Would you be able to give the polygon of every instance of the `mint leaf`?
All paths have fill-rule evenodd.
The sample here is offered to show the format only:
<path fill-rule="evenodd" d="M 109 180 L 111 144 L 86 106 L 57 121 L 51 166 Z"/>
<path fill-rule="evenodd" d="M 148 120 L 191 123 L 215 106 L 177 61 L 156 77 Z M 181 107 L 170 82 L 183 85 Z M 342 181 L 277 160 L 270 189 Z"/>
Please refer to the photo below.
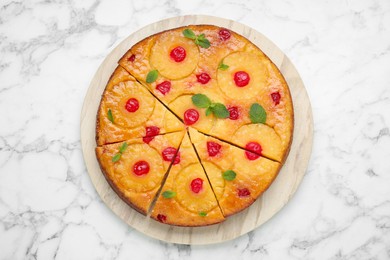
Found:
<path fill-rule="evenodd" d="M 199 216 L 205 217 L 206 215 L 207 217 L 207 213 L 202 211 L 200 213 L 199 211 Z"/>
<path fill-rule="evenodd" d="M 203 48 L 207 48 L 206 49 L 210 47 L 211 45 L 209 40 L 205 38 L 206 39 L 199 39 L 197 44 Z"/>
<path fill-rule="evenodd" d="M 112 157 L 112 162 L 114 162 L 114 163 L 120 160 L 121 157 L 123 152 L 127 149 L 128 145 L 127 142 L 124 142 L 119 148 L 119 152 Z"/>
<path fill-rule="evenodd" d="M 168 190 L 166 192 L 165 190 L 162 194 L 163 197 L 166 198 L 172 198 L 176 196 L 176 192 Z"/>
<path fill-rule="evenodd" d="M 210 47 L 210 43 L 208 39 L 205 36 L 205 34 L 200 34 L 197 38 L 198 42 L 198 46 L 199 45 L 204 48 L 208 48 Z"/>
<path fill-rule="evenodd" d="M 122 154 L 120 153 L 115 154 L 112 158 L 112 162 L 114 162 L 114 163 L 118 161 L 120 160 L 118 159 L 120 159 Z"/>
<path fill-rule="evenodd" d="M 155 80 L 156 82 L 156 80 L 158 76 L 158 72 L 157 70 L 153 70 L 151 71 L 147 74 L 146 81 L 148 83 L 153 83 Z"/>
<path fill-rule="evenodd" d="M 202 94 L 196 94 L 191 97 L 193 98 L 191 98 L 194 105 L 200 108 L 207 108 L 211 105 L 211 101 L 206 95 Z"/>
<path fill-rule="evenodd" d="M 217 118 L 225 118 L 229 117 L 230 114 L 227 108 L 221 103 L 215 103 L 213 107 L 212 106 L 212 111 Z"/>
<path fill-rule="evenodd" d="M 201 33 L 203 34 L 198 35 L 198 39 L 201 40 L 205 39 L 205 34 Z"/>
<path fill-rule="evenodd" d="M 234 180 L 236 177 L 236 173 L 232 170 L 228 170 L 226 171 L 222 174 L 222 175 L 225 180 L 230 181 Z"/>
<path fill-rule="evenodd" d="M 218 67 L 218 69 L 225 71 L 226 70 L 230 67 L 229 66 L 225 64 L 222 62 L 221 62 Z"/>
<path fill-rule="evenodd" d="M 227 108 L 221 103 L 213 103 L 206 95 L 202 94 L 195 94 L 191 98 L 194 105 L 200 108 L 206 108 L 205 114 L 208 116 L 212 113 L 218 118 L 225 118 L 229 117 L 230 114 Z"/>
<path fill-rule="evenodd" d="M 249 114 L 251 122 L 254 123 L 260 123 L 264 124 L 266 121 L 266 112 L 264 108 L 259 104 L 257 103 L 255 103 L 251 105 Z"/>
<path fill-rule="evenodd" d="M 122 153 L 126 150 L 128 146 L 127 142 L 124 142 L 119 149 L 119 152 Z"/>
<path fill-rule="evenodd" d="M 183 30 L 183 35 L 187 38 L 194 40 L 195 44 L 196 44 L 203 48 L 209 48 L 211 44 L 210 45 L 210 41 L 205 37 L 205 34 L 201 34 L 197 36 L 195 34 L 191 29 L 187 29 Z"/>
<path fill-rule="evenodd" d="M 208 107 L 205 112 L 206 116 L 208 116 L 213 112 L 211 107 Z"/>
<path fill-rule="evenodd" d="M 114 120 L 111 109 L 109 109 L 107 115 L 108 119 L 113 123 L 114 123 Z"/>
<path fill-rule="evenodd" d="M 196 38 L 196 36 L 194 32 L 190 29 L 186 29 L 184 30 L 183 31 L 183 35 L 187 38 L 195 40 Z"/>

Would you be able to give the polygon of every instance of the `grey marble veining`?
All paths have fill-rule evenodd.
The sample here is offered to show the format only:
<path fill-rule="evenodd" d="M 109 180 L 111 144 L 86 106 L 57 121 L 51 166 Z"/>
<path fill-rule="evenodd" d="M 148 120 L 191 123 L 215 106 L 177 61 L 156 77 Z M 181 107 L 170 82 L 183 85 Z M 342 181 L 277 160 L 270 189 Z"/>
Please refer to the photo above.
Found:
<path fill-rule="evenodd" d="M 126 1 L 14 1 L 2 0 L 0 6 L 0 259 L 250 259 L 390 259 L 390 2 L 386 0 L 364 1 L 225 1 L 221 0 L 213 1 Z M 312 103 L 315 125 L 314 147 L 308 171 L 297 193 L 282 211 L 260 228 L 232 241 L 210 246 L 190 246 L 169 244 L 152 239 L 130 228 L 115 216 L 100 200 L 91 183 L 83 162 L 80 144 L 79 127 L 81 106 L 90 80 L 106 55 L 124 38 L 144 25 L 164 18 L 187 14 L 208 14 L 232 19 L 246 24 L 263 33 L 279 46 L 295 64 L 304 81 Z"/>

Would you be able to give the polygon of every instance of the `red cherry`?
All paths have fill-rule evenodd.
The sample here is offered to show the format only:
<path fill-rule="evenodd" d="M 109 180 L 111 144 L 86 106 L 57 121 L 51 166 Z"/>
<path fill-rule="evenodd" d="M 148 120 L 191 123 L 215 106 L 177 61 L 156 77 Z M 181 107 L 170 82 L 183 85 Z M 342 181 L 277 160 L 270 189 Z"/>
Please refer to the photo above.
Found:
<path fill-rule="evenodd" d="M 137 162 L 133 165 L 133 171 L 135 175 L 139 176 L 144 175 L 148 173 L 149 173 L 150 169 L 149 164 L 145 161 L 142 160 Z"/>
<path fill-rule="evenodd" d="M 139 108 L 139 104 L 138 100 L 134 98 L 130 98 L 126 103 L 125 107 L 128 112 L 134 112 L 138 110 Z"/>
<path fill-rule="evenodd" d="M 128 59 L 128 61 L 133 62 L 134 62 L 135 58 L 135 56 L 133 53 Z"/>
<path fill-rule="evenodd" d="M 162 82 L 158 84 L 157 83 L 156 89 L 160 91 L 163 95 L 165 95 L 170 91 L 171 87 L 171 82 L 169 81 L 164 81 Z"/>
<path fill-rule="evenodd" d="M 207 141 L 207 149 L 209 156 L 213 157 L 217 155 L 220 151 L 221 147 L 221 145 L 215 142 L 213 142 L 209 141 L 208 143 Z"/>
<path fill-rule="evenodd" d="M 190 183 L 191 189 L 194 193 L 198 193 L 202 190 L 203 186 L 203 180 L 201 178 L 197 178 L 193 180 L 192 179 L 191 185 Z"/>
<path fill-rule="evenodd" d="M 229 39 L 231 36 L 231 34 L 229 30 L 225 29 L 221 29 L 218 34 L 219 34 L 220 39 L 224 41 Z"/>
<path fill-rule="evenodd" d="M 230 107 L 228 108 L 229 114 L 229 119 L 233 120 L 237 120 L 239 117 L 239 111 L 237 106 L 232 106 L 234 107 Z"/>
<path fill-rule="evenodd" d="M 203 73 L 196 75 L 197 79 L 198 82 L 202 84 L 207 84 L 210 80 L 211 79 L 209 75 L 209 74 L 203 72 Z"/>
<path fill-rule="evenodd" d="M 234 74 L 234 80 L 237 87 L 243 87 L 247 85 L 248 85 L 249 81 L 250 81 L 250 77 L 248 73 L 244 71 L 239 71 Z"/>
<path fill-rule="evenodd" d="M 251 160 L 255 160 L 259 158 L 260 157 L 262 152 L 262 148 L 260 144 L 256 142 L 251 142 L 247 143 L 245 148 L 247 151 L 245 152 L 247 159 Z"/>
<path fill-rule="evenodd" d="M 241 197 L 246 197 L 250 195 L 251 194 L 249 190 L 246 188 L 241 188 L 243 189 L 238 189 L 238 196 Z"/>
<path fill-rule="evenodd" d="M 170 57 L 176 62 L 180 62 L 184 60 L 186 56 L 186 52 L 184 48 L 180 46 L 173 48 L 172 51 L 170 53 Z"/>
<path fill-rule="evenodd" d="M 166 161 L 172 162 L 172 161 L 174 158 L 173 165 L 180 163 L 180 152 L 178 152 L 176 151 L 178 150 L 172 147 L 168 147 L 164 149 L 162 153 L 163 160 Z M 177 152 L 177 154 L 175 153 Z M 176 158 L 175 156 L 176 154 Z"/>
<path fill-rule="evenodd" d="M 275 105 L 278 105 L 280 102 L 281 96 L 279 92 L 273 92 L 275 93 L 271 93 L 272 100 L 273 100 Z"/>
<path fill-rule="evenodd" d="M 199 118 L 199 114 L 197 110 L 193 109 L 189 109 L 185 111 L 184 116 L 184 123 L 187 125 L 192 125 L 197 122 Z"/>
<path fill-rule="evenodd" d="M 146 133 L 144 137 L 143 138 L 143 142 L 147 143 L 148 145 L 154 138 L 154 137 L 160 133 L 160 128 L 156 126 L 148 126 L 150 127 L 146 127 Z"/>
<path fill-rule="evenodd" d="M 163 222 L 161 223 L 165 223 L 167 219 L 167 216 L 166 216 L 162 214 L 158 214 L 157 217 L 158 221 Z"/>

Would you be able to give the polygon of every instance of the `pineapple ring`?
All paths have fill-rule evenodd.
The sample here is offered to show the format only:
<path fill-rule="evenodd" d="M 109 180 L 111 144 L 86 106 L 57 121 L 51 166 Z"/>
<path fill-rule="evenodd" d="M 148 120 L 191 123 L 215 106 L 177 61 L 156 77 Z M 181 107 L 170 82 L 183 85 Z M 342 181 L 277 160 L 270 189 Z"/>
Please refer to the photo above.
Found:
<path fill-rule="evenodd" d="M 114 165 L 115 168 L 114 179 L 117 180 L 117 185 L 121 186 L 121 190 L 140 193 L 149 191 L 153 189 L 158 186 L 161 182 L 165 172 L 161 155 L 157 151 L 146 144 L 131 144 L 122 155 L 121 159 L 116 163 Z M 146 161 L 149 165 L 149 173 L 139 176 L 133 173 L 133 168 L 135 164 L 140 161 Z"/>
<path fill-rule="evenodd" d="M 267 84 L 266 80 L 267 80 L 268 71 L 264 63 L 262 58 L 252 53 L 244 52 L 236 52 L 226 56 L 223 60 L 223 64 L 230 66 L 225 70 L 218 69 L 217 76 L 218 84 L 220 88 L 224 94 L 233 99 L 239 97 L 242 99 L 250 99 L 256 96 L 260 93 L 262 88 Z M 240 71 L 246 72 L 250 78 L 249 83 L 248 83 L 241 87 L 237 86 L 234 78 L 235 74 Z"/>
<path fill-rule="evenodd" d="M 195 43 L 190 39 L 185 38 L 180 32 L 174 32 L 162 34 L 157 36 L 157 39 L 151 50 L 150 62 L 152 66 L 156 68 L 161 75 L 169 79 L 180 79 L 185 77 L 191 74 L 195 69 L 198 63 L 199 57 L 199 50 Z M 177 62 L 173 60 L 170 56 L 171 51 L 177 47 L 183 47 L 186 53 L 184 60 Z"/>
<path fill-rule="evenodd" d="M 213 190 L 217 199 L 221 200 L 225 190 L 225 181 L 222 177 L 223 172 L 218 166 L 213 163 L 209 162 L 205 161 L 207 162 L 202 162 L 204 168 L 208 175 L 207 175 L 210 180 L 210 183 L 214 184 L 213 185 Z"/>
<path fill-rule="evenodd" d="M 195 213 L 204 212 L 209 212 L 218 205 L 213 192 L 210 186 L 207 178 L 202 167 L 199 163 L 195 163 L 197 164 L 192 164 L 182 169 L 175 178 L 175 182 L 174 187 L 176 187 L 176 197 L 175 197 L 179 204 L 188 210 Z M 203 180 L 202 189 L 199 193 L 194 193 L 191 189 L 191 182 L 196 178 L 200 178 Z"/>
<path fill-rule="evenodd" d="M 244 147 L 250 142 L 256 142 L 260 144 L 262 149 L 261 154 L 271 159 L 276 161 L 281 162 L 283 158 L 283 151 L 282 147 L 281 138 L 277 134 L 274 129 L 266 125 L 262 124 L 251 124 L 245 125 L 240 127 L 235 133 L 233 139 L 238 146 Z"/>
<path fill-rule="evenodd" d="M 130 81 L 118 83 L 120 85 L 115 86 L 107 99 L 109 103 L 107 105 L 107 110 L 111 109 L 114 119 L 114 123 L 120 126 L 128 128 L 133 128 L 138 126 L 142 124 L 147 121 L 152 114 L 155 106 L 155 100 L 151 94 L 143 87 L 136 83 Z M 126 110 L 126 103 L 130 98 L 134 98 L 138 101 L 139 105 L 138 109 L 134 112 L 130 112 Z"/>
<path fill-rule="evenodd" d="M 199 112 L 199 117 L 197 121 L 191 126 L 201 131 L 208 131 L 214 126 L 215 120 L 212 115 L 206 116 L 205 113 L 205 109 L 201 109 L 196 107 L 192 102 L 192 95 L 182 95 L 177 98 L 168 105 L 171 110 L 183 120 L 185 112 L 189 109 L 194 109 Z M 172 115 L 168 115 L 166 112 L 165 125 L 166 129 L 170 129 L 172 127 L 171 124 L 173 121 Z"/>

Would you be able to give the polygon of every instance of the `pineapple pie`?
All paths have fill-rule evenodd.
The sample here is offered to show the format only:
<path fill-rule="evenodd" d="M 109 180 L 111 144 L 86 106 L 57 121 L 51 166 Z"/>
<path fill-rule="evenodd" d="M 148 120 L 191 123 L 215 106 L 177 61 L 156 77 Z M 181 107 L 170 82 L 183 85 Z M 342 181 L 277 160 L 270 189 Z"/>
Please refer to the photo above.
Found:
<path fill-rule="evenodd" d="M 260 49 L 245 38 L 230 30 L 209 25 L 192 25 L 162 32 L 144 39 L 131 47 L 118 62 L 117 67 L 106 85 L 97 114 L 96 129 L 96 155 L 104 176 L 115 192 L 130 206 L 139 212 L 165 224 L 181 226 L 202 226 L 220 223 L 228 217 L 249 207 L 272 183 L 287 157 L 292 140 L 294 118 L 292 101 L 288 86 L 280 71 Z"/>

